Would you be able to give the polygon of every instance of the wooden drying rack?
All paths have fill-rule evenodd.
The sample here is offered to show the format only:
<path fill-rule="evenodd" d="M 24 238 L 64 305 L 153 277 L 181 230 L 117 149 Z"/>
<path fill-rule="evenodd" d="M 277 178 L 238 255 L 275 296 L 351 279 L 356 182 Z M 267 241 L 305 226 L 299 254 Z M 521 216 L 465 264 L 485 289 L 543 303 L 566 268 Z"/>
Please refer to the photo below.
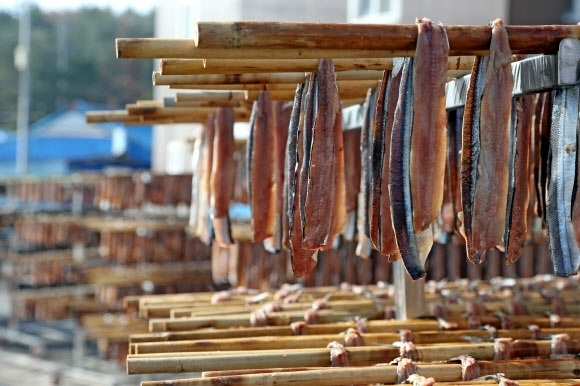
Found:
<path fill-rule="evenodd" d="M 248 121 L 252 102 L 256 100 L 261 90 L 270 90 L 273 100 L 293 100 L 296 84 L 304 81 L 304 72 L 314 71 L 319 58 L 332 58 L 335 65 L 339 93 L 344 106 L 343 125 L 345 130 L 359 128 L 362 121 L 362 103 L 368 89 L 377 86 L 382 70 L 392 68 L 394 57 L 414 56 L 417 34 L 417 25 L 392 25 L 324 23 L 234 22 L 197 22 L 192 39 L 122 38 L 116 40 L 117 58 L 161 59 L 159 72 L 153 74 L 153 85 L 167 85 L 171 88 L 198 91 L 188 93 L 178 92 L 175 99 L 160 101 L 139 101 L 123 110 L 88 112 L 86 118 L 91 123 L 117 121 L 130 124 L 204 123 L 209 113 L 222 106 L 234 107 L 236 121 Z M 512 54 L 545 54 L 513 63 L 514 83 L 514 95 L 572 86 L 579 83 L 580 43 L 580 25 L 546 25 L 542 26 L 506 26 Z M 449 76 L 458 78 L 447 84 L 447 109 L 463 107 L 470 76 L 459 76 L 470 72 L 474 55 L 485 55 L 489 52 L 491 26 L 445 25 L 450 45 Z M 413 283 L 408 279 L 401 261 L 396 261 L 394 268 L 397 316 L 403 319 L 424 315 L 425 305 L 422 281 Z"/>

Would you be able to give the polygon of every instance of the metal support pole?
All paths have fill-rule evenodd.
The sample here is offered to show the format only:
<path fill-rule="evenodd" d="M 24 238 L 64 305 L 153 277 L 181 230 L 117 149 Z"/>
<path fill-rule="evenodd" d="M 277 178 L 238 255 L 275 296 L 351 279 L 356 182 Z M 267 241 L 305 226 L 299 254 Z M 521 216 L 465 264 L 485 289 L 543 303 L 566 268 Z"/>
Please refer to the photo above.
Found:
<path fill-rule="evenodd" d="M 30 89 L 30 72 L 29 63 L 30 41 L 30 31 L 31 27 L 30 18 L 30 6 L 26 1 L 22 6 L 19 22 L 19 43 L 15 50 L 14 57 L 14 64 L 19 73 L 18 105 L 17 108 L 17 141 L 16 174 L 26 174 L 28 170 L 28 137 L 29 115 Z"/>

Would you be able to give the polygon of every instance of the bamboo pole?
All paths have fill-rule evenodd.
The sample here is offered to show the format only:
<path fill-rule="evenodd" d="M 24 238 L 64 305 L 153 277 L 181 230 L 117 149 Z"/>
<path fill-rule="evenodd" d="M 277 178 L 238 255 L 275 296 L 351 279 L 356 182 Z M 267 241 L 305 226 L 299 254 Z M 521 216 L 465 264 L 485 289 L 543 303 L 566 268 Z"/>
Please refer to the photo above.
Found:
<path fill-rule="evenodd" d="M 125 110 L 106 110 L 104 111 L 91 111 L 86 113 L 86 119 L 87 123 L 117 122 L 121 122 L 127 125 L 141 125 L 162 124 L 185 123 L 204 123 L 207 119 L 207 113 L 193 113 L 185 115 L 131 115 Z M 239 112 L 234 114 L 235 121 L 243 121 L 245 122 L 249 120 L 249 112 Z"/>
<path fill-rule="evenodd" d="M 331 341 L 343 342 L 346 337 L 343 333 L 332 334 L 289 336 L 276 336 L 254 337 L 252 339 L 242 338 L 209 339 L 153 342 L 132 343 L 134 354 L 182 352 L 262 350 L 280 348 L 291 349 L 323 347 Z M 437 331 L 413 332 L 413 343 L 418 344 L 465 343 L 468 337 L 488 341 L 490 337 L 489 332 L 485 330 L 453 330 L 443 333 Z M 400 340 L 400 332 L 387 332 L 385 333 L 368 333 L 362 334 L 365 346 L 388 344 Z M 500 330 L 497 331 L 497 338 L 534 339 L 534 333 L 528 329 Z M 542 331 L 543 336 L 566 333 L 573 339 L 580 339 L 580 329 L 559 329 L 555 328 Z"/>
<path fill-rule="evenodd" d="M 394 384 L 398 383 L 397 366 L 363 366 L 359 367 L 339 367 L 287 372 L 281 371 L 264 372 L 248 374 L 182 379 L 167 381 L 146 381 L 141 383 L 142 386 L 164 386 L 168 384 L 175 386 L 212 386 L 218 384 L 234 384 L 242 386 L 257 385 L 279 385 L 314 384 L 324 386 L 350 384 L 354 382 L 358 384 Z M 537 379 L 541 381 L 536 384 L 574 384 L 574 379 L 577 383 L 577 374 L 580 370 L 580 365 L 578 361 L 562 359 L 558 360 L 516 360 L 497 362 L 482 361 L 478 363 L 486 370 L 481 374 L 492 374 L 503 373 L 507 379 Z M 453 382 L 453 384 L 491 384 L 487 382 L 473 382 L 459 383 L 462 379 L 462 370 L 460 364 L 439 363 L 439 364 L 415 364 L 417 373 L 427 377 L 432 377 L 437 380 L 437 385 L 441 382 Z M 561 380 L 553 383 L 547 379 Z M 521 384 L 535 384 L 524 382 Z"/>
<path fill-rule="evenodd" d="M 166 372 L 189 372 L 259 368 L 284 367 L 330 366 L 330 348 L 303 348 L 301 349 L 291 349 L 243 351 L 183 353 L 130 354 L 127 358 L 127 367 L 129 374 L 161 373 Z M 419 362 L 443 361 L 463 355 L 468 355 L 478 360 L 493 360 L 495 355 L 494 342 L 473 344 L 469 343 L 437 344 L 420 346 L 415 346 L 414 358 Z M 400 348 L 389 345 L 376 347 L 346 347 L 350 366 L 367 366 L 391 361 L 400 356 Z M 515 341 L 510 349 L 512 357 L 550 357 L 551 349 L 551 341 L 527 341 L 516 349 L 513 347 L 521 341 Z"/>
<path fill-rule="evenodd" d="M 237 315 L 231 315 L 223 316 L 218 319 L 212 316 L 204 317 L 197 317 L 173 319 L 169 318 L 153 319 L 149 320 L 149 327 L 151 332 L 160 331 L 165 331 L 186 330 L 211 327 L 216 328 L 243 327 L 250 327 L 250 318 L 249 314 Z M 304 320 L 304 311 L 292 311 L 290 312 L 281 312 L 269 314 L 267 318 L 267 325 L 288 325 L 291 323 Z M 319 310 L 317 315 L 321 323 L 329 323 L 347 320 L 352 318 L 352 313 L 347 311 Z M 375 319 L 381 315 L 383 311 L 367 310 L 362 309 L 357 313 L 362 317 L 367 317 Z"/>
<path fill-rule="evenodd" d="M 249 59 L 245 60 L 233 59 L 203 59 L 203 66 L 199 66 L 200 59 L 161 59 L 160 72 L 165 75 L 211 74 L 254 73 L 304 72 L 311 72 L 316 71 L 319 59 L 288 59 L 284 60 L 268 59 Z M 381 70 L 392 69 L 393 58 L 365 58 L 343 59 L 333 59 L 335 72 L 358 70 Z M 462 57 L 450 57 L 448 61 L 448 70 L 471 70 L 474 60 L 473 56 L 464 56 Z"/>
<path fill-rule="evenodd" d="M 141 115 L 145 117 L 162 117 L 166 116 L 170 117 L 185 116 L 193 116 L 198 115 L 207 117 L 207 115 L 215 113 L 218 108 L 210 107 L 202 107 L 198 108 L 175 106 L 166 107 L 154 106 L 144 106 L 137 104 L 127 104 L 126 109 L 129 115 Z M 245 108 L 233 108 L 234 116 L 242 116 L 249 115 L 249 110 Z"/>
<path fill-rule="evenodd" d="M 289 90 L 294 92 L 296 88 L 296 83 L 281 83 L 279 84 L 187 84 L 171 85 L 169 89 L 211 90 L 227 90 L 231 91 L 242 90 L 250 90 L 254 91 L 267 90 L 273 91 L 280 90 Z M 339 95 L 342 88 L 351 89 L 367 90 L 369 88 L 374 88 L 378 86 L 378 81 L 372 80 L 353 81 L 346 80 L 342 81 L 337 81 L 337 85 L 339 89 Z"/>
<path fill-rule="evenodd" d="M 197 92 L 177 92 L 175 98 L 176 102 L 189 102 L 212 101 L 242 101 L 246 100 L 244 91 L 205 91 L 201 91 Z"/>
<path fill-rule="evenodd" d="M 194 28 L 193 39 L 196 47 L 237 49 L 242 48 L 265 48 L 286 49 L 290 48 L 309 49 L 339 49 L 345 47 L 353 49 L 398 50 L 415 50 L 417 36 L 417 26 L 413 24 L 405 25 L 322 23 L 256 22 L 252 21 L 220 22 L 199 21 Z M 580 38 L 580 27 L 573 25 L 544 25 L 542 26 L 506 26 L 509 38 L 509 44 L 512 52 L 539 53 L 556 52 L 560 41 L 564 38 Z M 474 26 L 464 25 L 445 25 L 451 52 L 468 52 L 464 55 L 477 51 L 488 50 L 491 38 L 491 27 L 487 25 Z"/>
<path fill-rule="evenodd" d="M 163 85 L 200 84 L 215 84 L 219 85 L 234 84 L 259 84 L 263 83 L 270 84 L 296 84 L 305 82 L 306 76 L 304 72 L 253 73 L 246 73 L 208 74 L 186 75 L 164 75 L 158 72 L 153 72 L 153 84 L 158 86 Z M 350 70 L 336 73 L 336 80 L 361 81 L 371 80 L 377 81 L 382 78 L 383 71 L 373 70 Z"/>

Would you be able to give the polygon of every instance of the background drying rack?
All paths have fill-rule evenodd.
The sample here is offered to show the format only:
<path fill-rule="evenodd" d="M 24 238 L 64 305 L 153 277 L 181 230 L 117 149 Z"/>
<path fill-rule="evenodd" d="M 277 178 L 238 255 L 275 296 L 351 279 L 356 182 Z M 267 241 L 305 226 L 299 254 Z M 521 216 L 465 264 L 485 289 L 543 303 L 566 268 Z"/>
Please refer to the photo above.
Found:
<path fill-rule="evenodd" d="M 159 101 L 138 101 L 122 110 L 88 112 L 86 118 L 89 123 L 117 121 L 129 124 L 203 123 L 218 107 L 229 106 L 234 107 L 236 121 L 248 122 L 252 104 L 262 90 L 270 90 L 273 100 L 293 100 L 296 84 L 304 80 L 304 72 L 314 71 L 319 58 L 333 58 L 340 96 L 343 103 L 343 125 L 345 130 L 360 128 L 364 109 L 361 105 L 369 88 L 376 87 L 383 71 L 392 67 L 394 57 L 414 56 L 417 33 L 416 25 L 388 25 L 320 23 L 238 22 L 197 22 L 193 39 L 121 38 L 116 40 L 117 58 L 160 59 L 160 71 L 153 73 L 153 84 L 177 89 L 198 90 L 194 93 L 177 93 L 176 98 Z M 514 79 L 513 96 L 543 91 L 579 87 L 580 41 L 580 25 L 554 25 L 550 26 L 506 26 L 512 54 L 539 55 L 512 64 Z M 450 44 L 449 76 L 457 78 L 448 83 L 446 89 L 446 105 L 449 110 L 463 107 L 470 76 L 465 74 L 470 72 L 474 55 L 488 54 L 491 37 L 491 26 L 445 26 Z M 423 281 L 411 282 L 400 260 L 394 264 L 395 303 L 397 316 L 401 319 L 413 318 L 425 313 Z"/>

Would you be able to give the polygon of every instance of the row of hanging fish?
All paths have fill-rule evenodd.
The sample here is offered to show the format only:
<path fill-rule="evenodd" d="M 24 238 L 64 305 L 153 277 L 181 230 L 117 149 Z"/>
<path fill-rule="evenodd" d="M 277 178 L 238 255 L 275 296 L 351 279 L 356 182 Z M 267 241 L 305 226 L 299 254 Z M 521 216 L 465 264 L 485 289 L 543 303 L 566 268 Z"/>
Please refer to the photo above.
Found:
<path fill-rule="evenodd" d="M 320 59 L 317 72 L 307 74 L 305 83 L 298 85 L 293 104 L 272 101 L 266 90 L 254 104 L 247 147 L 247 173 L 253 242 L 263 242 L 267 250 L 289 249 L 295 275 L 300 277 L 315 268 L 318 251 L 338 245 L 341 238 L 358 241 L 357 254 L 366 258 L 374 248 L 392 261 L 401 258 L 410 276 L 415 279 L 425 276 L 425 263 L 434 242 L 447 242 L 452 234 L 461 234 L 469 261 L 483 263 L 487 249 L 496 248 L 505 251 L 507 263 L 513 263 L 521 256 L 525 243 L 544 226 L 547 230 L 555 274 L 563 276 L 575 274 L 580 263 L 580 198 L 578 194 L 577 150 L 578 86 L 542 94 L 513 97 L 512 57 L 505 27 L 500 19 L 491 23 L 492 33 L 489 55 L 475 58 L 464 109 L 446 111 L 445 92 L 449 46 L 445 28 L 427 19 L 417 19 L 418 34 L 415 58 L 395 58 L 392 70 L 385 71 L 379 87 L 368 91 L 362 129 L 343 131 L 340 100 L 332 60 Z M 208 187 L 210 182 L 217 185 L 217 178 L 228 178 L 227 171 L 214 164 L 223 148 L 218 141 L 210 145 L 217 119 L 208 121 L 197 160 L 199 166 L 199 202 L 212 202 L 210 213 L 197 211 L 199 235 L 211 239 L 211 224 L 220 244 L 231 242 L 218 202 L 225 203 L 209 192 L 217 188 L 225 196 L 232 187 Z"/>
<path fill-rule="evenodd" d="M 236 169 L 234 159 L 234 116 L 232 108 L 219 108 L 216 113 L 209 115 L 200 135 L 200 140 L 195 142 L 192 160 L 193 177 L 192 182 L 192 201 L 189 224 L 196 236 L 205 244 L 209 244 L 214 240 L 220 245 L 225 246 L 233 244 L 229 214 L 229 207 L 234 188 Z"/>

